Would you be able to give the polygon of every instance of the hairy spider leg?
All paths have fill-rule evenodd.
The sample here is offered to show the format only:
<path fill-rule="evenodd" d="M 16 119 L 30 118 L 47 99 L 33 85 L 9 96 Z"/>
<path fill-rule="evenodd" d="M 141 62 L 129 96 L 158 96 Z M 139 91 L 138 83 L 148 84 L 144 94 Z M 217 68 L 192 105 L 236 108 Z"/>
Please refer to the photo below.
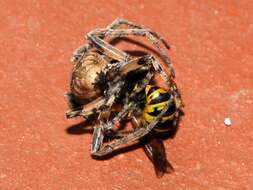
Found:
<path fill-rule="evenodd" d="M 123 120 L 129 113 L 130 112 L 136 109 L 137 106 L 135 102 L 133 100 L 129 105 L 129 98 L 131 99 L 135 97 L 137 93 L 141 92 L 150 82 L 150 81 L 154 75 L 152 72 L 148 72 L 146 76 L 138 85 L 139 85 L 138 88 L 130 93 L 129 96 L 127 95 L 124 101 L 124 105 L 122 110 L 110 121 L 106 123 L 105 128 L 108 130 L 112 129 L 116 122 L 119 122 Z"/>
<path fill-rule="evenodd" d="M 175 72 L 172 64 L 168 56 L 162 47 L 160 47 L 158 40 L 154 38 L 154 36 L 150 33 L 144 29 L 118 29 L 116 30 L 107 30 L 106 33 L 102 30 L 98 30 L 93 33 L 94 36 L 106 35 L 111 36 L 115 38 L 119 38 L 129 36 L 131 35 L 136 36 L 146 36 L 148 40 L 149 40 L 153 43 L 152 44 L 156 46 L 160 53 L 162 58 L 164 61 L 168 66 L 170 70 L 170 76 L 171 74 L 172 78 L 175 78 Z M 166 74 L 163 68 L 160 65 L 160 69 L 164 76 L 163 78 L 164 78 Z M 100 41 L 102 41 L 102 43 L 105 43 L 111 46 L 111 45 L 106 42 L 100 39 Z M 168 79 L 164 80 L 167 82 L 168 82 L 170 77 L 167 76 Z"/>
<path fill-rule="evenodd" d="M 92 33 L 96 36 L 102 39 L 106 37 L 107 36 L 113 36 L 112 32 L 113 33 L 116 33 L 115 37 L 124 37 L 130 35 L 142 36 L 146 36 L 148 40 L 149 40 L 156 46 L 160 53 L 163 59 L 170 69 L 170 71 L 174 78 L 175 72 L 173 67 L 168 56 L 162 47 L 159 46 L 159 41 L 161 41 L 168 50 L 170 47 L 166 41 L 157 33 L 143 26 L 135 24 L 126 20 L 120 18 L 115 20 L 109 25 L 108 25 L 106 29 L 102 29 L 93 31 Z M 118 29 L 121 25 L 125 25 L 129 27 L 131 27 L 134 29 Z M 128 33 L 129 34 L 124 34 L 124 33 Z"/>
<path fill-rule="evenodd" d="M 100 38 L 102 32 L 103 35 L 103 32 L 99 30 L 95 30 L 87 34 L 87 40 L 89 40 L 91 44 L 93 44 L 94 47 L 98 48 L 98 50 L 103 51 L 101 52 L 109 57 L 114 59 L 118 61 L 127 62 L 129 57 L 130 56 L 126 53 L 122 51 L 117 48 L 113 47 L 112 45 Z"/>
<path fill-rule="evenodd" d="M 104 105 L 107 107 L 111 107 L 111 106 L 114 102 L 115 97 L 114 94 L 121 88 L 118 86 L 114 87 L 114 89 L 112 89 L 113 85 L 112 84 L 108 91 L 110 91 L 109 93 L 113 95 L 109 97 L 111 98 L 109 99 L 104 98 L 106 97 L 99 97 L 88 104 L 85 105 L 85 107 L 78 109 L 71 110 L 66 113 L 66 117 L 69 118 L 77 117 L 78 116 L 82 116 L 86 118 L 93 114 L 95 111 L 96 113 L 100 112 L 99 108 Z M 151 56 L 147 55 L 142 57 L 136 58 L 131 60 L 121 67 L 120 71 L 120 75 L 125 75 L 129 72 L 140 69 L 144 69 L 149 70 L 151 65 L 149 61 L 145 62 L 148 64 L 144 64 L 140 65 L 138 63 L 141 59 L 145 58 L 145 60 L 151 60 Z M 132 93 L 130 96 L 131 97 L 135 96 L 138 93 L 147 85 L 153 76 L 154 75 L 149 72 L 148 72 L 145 78 L 142 82 L 141 88 L 138 88 L 138 90 Z M 70 94 L 65 94 L 65 98 L 70 102 L 71 97 Z M 120 119 L 121 117 L 123 118 L 126 112 L 126 111 L 123 112 L 125 113 L 121 114 Z M 123 84 L 119 85 L 123 87 Z"/>
<path fill-rule="evenodd" d="M 158 43 L 159 42 L 154 42 L 158 40 L 153 39 L 153 35 L 155 37 L 162 42 L 167 49 L 169 49 L 170 48 L 168 44 L 160 35 L 153 31 L 140 25 L 138 25 L 123 19 L 117 19 L 114 21 L 104 29 L 98 29 L 91 32 L 89 33 L 91 34 L 101 39 L 101 40 L 105 38 L 108 34 L 109 33 L 122 25 L 127 25 L 125 26 L 131 27 L 137 29 L 143 30 L 148 34 L 145 34 L 150 41 L 156 46 L 163 56 L 168 56 L 163 52 L 161 52 L 161 48 Z M 76 61 L 80 60 L 81 56 L 84 55 L 87 51 L 93 47 L 93 45 L 92 43 L 88 43 L 88 44 L 83 45 L 76 49 L 73 54 L 73 61 L 76 62 Z M 165 61 L 171 68 L 169 58 L 164 58 Z M 124 52 L 120 52 L 121 55 Z M 172 74 L 174 74 L 173 71 L 174 71 L 173 69 Z M 115 47 L 114 51 L 116 49 Z M 118 60 L 117 57 L 116 60 Z M 88 34 L 87 37 L 88 39 Z"/>
<path fill-rule="evenodd" d="M 103 143 L 104 134 L 107 129 L 104 128 L 104 127 L 108 121 L 109 118 L 111 113 L 111 108 L 115 101 L 115 100 L 119 95 L 122 88 L 124 84 L 124 81 L 116 78 L 117 79 L 114 79 L 114 85 L 109 85 L 109 88 L 108 93 L 110 94 L 109 98 L 106 98 L 106 102 L 100 108 L 101 110 L 98 117 L 97 121 L 98 121 L 93 132 L 92 143 L 91 152 L 93 155 L 95 151 L 96 153 L 102 145 Z M 119 80 L 120 81 L 116 81 L 115 83 L 115 80 Z"/>
<path fill-rule="evenodd" d="M 79 47 L 73 52 L 72 61 L 75 63 L 79 61 L 83 55 L 87 52 L 93 47 L 93 43 L 91 42 L 87 43 L 89 44 L 84 44 Z M 89 33 L 92 33 L 90 34 L 99 33 L 99 38 L 101 39 L 105 39 L 103 38 L 107 35 L 103 35 L 103 32 L 98 32 L 96 31 L 100 31 L 100 29 L 97 29 L 95 30 Z M 110 25 L 106 28 L 109 29 L 113 29 L 115 27 L 114 24 L 111 27 Z M 120 52 L 121 56 L 123 52 Z M 88 36 L 85 37 L 88 38 Z M 118 60 L 117 57 L 116 60 Z M 116 22 L 115 24 L 117 25 Z M 98 37 L 97 34 L 96 36 Z"/>
<path fill-rule="evenodd" d="M 129 103 L 129 99 L 134 99 L 136 95 L 144 89 L 150 82 L 150 81 L 154 75 L 154 74 L 150 69 L 151 65 L 152 67 L 152 64 L 157 72 L 156 66 L 157 67 L 155 63 L 153 62 L 155 61 L 153 57 L 148 55 L 149 56 L 143 56 L 146 58 L 146 62 L 145 63 L 148 68 L 148 72 L 143 80 L 138 83 L 138 88 L 134 89 L 128 96 L 127 95 L 124 101 L 124 105 L 122 111 L 121 111 L 110 121 L 105 125 L 105 129 L 108 130 L 112 129 L 116 122 L 120 122 L 123 119 L 128 115 L 130 111 L 134 110 L 136 107 L 136 106 L 132 100 L 130 105 Z M 129 70 L 123 68 L 121 69 L 128 72 L 131 70 Z M 131 65 L 131 62 L 128 64 Z M 126 67 L 128 66 L 126 63 Z M 159 64 L 158 65 L 159 67 Z"/>
<path fill-rule="evenodd" d="M 162 42 L 167 49 L 170 49 L 170 47 L 168 43 L 157 33 L 148 28 L 145 27 L 141 25 L 136 24 L 132 22 L 128 21 L 127 20 L 118 18 L 118 19 L 115 20 L 105 29 L 109 30 L 113 30 L 119 28 L 121 25 L 125 25 L 129 27 L 129 28 L 133 27 L 131 28 L 139 29 L 143 29 L 147 31 L 153 35 L 155 37 Z"/>
<path fill-rule="evenodd" d="M 72 62 L 76 63 L 80 61 L 81 59 L 85 54 L 87 52 L 93 47 L 91 43 L 86 44 L 82 45 L 76 49 L 73 53 L 73 55 L 71 59 Z"/>
<path fill-rule="evenodd" d="M 122 138 L 114 140 L 105 146 L 100 148 L 98 151 L 94 152 L 93 151 L 93 155 L 99 156 L 103 156 L 108 154 L 124 145 L 137 140 L 148 134 L 156 125 L 160 120 L 163 116 L 169 107 L 169 104 L 167 104 L 167 105 L 156 118 L 154 121 L 147 125 L 139 128 L 135 130 L 135 131 Z"/>
<path fill-rule="evenodd" d="M 92 155 L 94 155 L 98 156 L 97 152 L 100 152 L 100 149 L 103 149 L 103 143 L 104 133 L 109 130 L 111 130 L 116 122 L 120 122 L 123 119 L 128 115 L 129 111 L 133 110 L 136 105 L 135 104 L 129 105 L 128 102 L 128 96 L 125 97 L 127 97 L 124 104 L 123 109 L 123 110 L 118 113 L 116 117 L 111 120 L 113 121 L 107 121 L 107 122 L 99 117 L 98 120 L 99 121 L 96 126 L 93 133 L 92 143 L 92 147 L 91 151 Z M 137 91 L 133 91 L 130 95 L 129 97 L 134 97 L 137 93 L 141 91 L 141 89 L 144 89 L 147 84 L 149 84 L 150 81 L 153 76 L 153 74 L 152 72 L 148 72 L 146 76 L 141 82 Z M 111 96 L 111 97 L 115 98 L 115 96 Z M 110 107 L 112 105 L 106 105 Z M 109 111 L 109 109 L 106 110 Z"/>
<path fill-rule="evenodd" d="M 67 112 L 66 111 L 66 116 L 69 120 L 69 118 L 73 118 L 79 116 L 81 116 L 85 118 L 89 118 L 88 117 L 96 112 L 98 112 L 100 107 L 105 104 L 106 100 L 106 98 L 104 97 L 98 97 L 98 98 L 89 103 L 84 106 L 86 107 L 83 107 L 77 110 L 73 109 L 75 110 L 71 110 Z M 67 93 L 65 96 L 67 100 L 69 99 L 69 95 Z"/>
<path fill-rule="evenodd" d="M 159 45 L 159 41 L 148 31 L 144 29 L 118 29 L 116 30 L 109 30 L 107 31 L 107 35 L 113 36 L 116 37 L 124 37 L 132 35 L 135 36 L 145 36 L 148 40 L 152 42 L 152 43 L 158 50 L 161 55 L 162 59 L 163 59 L 170 69 L 173 76 L 174 78 L 175 73 L 174 69 L 170 60 L 167 54 L 163 48 Z"/>

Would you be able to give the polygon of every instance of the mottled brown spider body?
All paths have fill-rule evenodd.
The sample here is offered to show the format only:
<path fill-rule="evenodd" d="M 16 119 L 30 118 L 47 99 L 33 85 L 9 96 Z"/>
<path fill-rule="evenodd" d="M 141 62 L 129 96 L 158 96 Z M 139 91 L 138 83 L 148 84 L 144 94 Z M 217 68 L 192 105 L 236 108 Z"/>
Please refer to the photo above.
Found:
<path fill-rule="evenodd" d="M 75 66 L 72 72 L 70 88 L 74 96 L 80 100 L 82 100 L 95 98 L 101 93 L 98 88 L 96 90 L 94 85 L 98 79 L 98 73 L 100 73 L 107 64 L 107 61 L 99 54 L 94 52 L 90 52 L 86 54 L 85 54 Z"/>

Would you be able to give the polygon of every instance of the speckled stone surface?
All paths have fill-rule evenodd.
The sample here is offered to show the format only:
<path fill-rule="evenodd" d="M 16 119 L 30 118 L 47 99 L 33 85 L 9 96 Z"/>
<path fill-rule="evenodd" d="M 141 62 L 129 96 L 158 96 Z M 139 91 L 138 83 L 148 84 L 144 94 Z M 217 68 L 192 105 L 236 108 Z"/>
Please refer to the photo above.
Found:
<path fill-rule="evenodd" d="M 216 190 L 253 190 L 253 114 L 253 13 L 253 4 L 251 0 L 239 1 L 136 1 L 41 1 L 16 1 L 0 1 L 0 94 L 0 190 L 61 189 L 61 190 L 90 189 L 95 190 L 146 189 L 201 190 L 205 189 Z M 152 165 L 141 149 L 136 149 L 103 161 L 91 159 L 89 151 L 92 134 L 84 132 L 75 135 L 66 132 L 71 126 L 80 122 L 80 120 L 66 120 L 64 116 L 67 106 L 62 95 L 68 90 L 69 76 L 72 68 L 70 57 L 74 49 L 83 43 L 83 36 L 92 29 L 105 26 L 118 17 L 124 18 L 149 27 L 163 36 L 171 46 L 169 53 L 176 70 L 178 85 L 182 91 L 185 104 L 185 114 L 175 139 L 164 142 L 168 156 L 176 171 L 160 179 L 156 178 Z M 223 120 L 228 117 L 233 125 L 226 127 Z M 127 49 L 128 45 L 123 43 L 118 46 Z M 135 44 L 129 47 L 133 49 L 138 48 Z"/>

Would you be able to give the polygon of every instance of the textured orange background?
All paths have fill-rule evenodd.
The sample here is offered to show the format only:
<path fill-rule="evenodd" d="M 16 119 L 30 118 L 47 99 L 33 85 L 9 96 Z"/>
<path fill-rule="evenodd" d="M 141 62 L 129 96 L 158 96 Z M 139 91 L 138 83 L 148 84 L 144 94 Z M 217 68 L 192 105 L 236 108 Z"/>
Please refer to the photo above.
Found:
<path fill-rule="evenodd" d="M 47 189 L 158 189 L 210 189 L 214 190 L 237 189 L 253 189 L 253 132 L 252 128 L 253 118 L 253 37 L 253 4 L 251 0 L 237 1 L 119 1 L 16 1 L 0 1 L 0 94 L 0 190 Z M 177 82 L 182 91 L 185 104 L 185 115 L 175 138 L 165 142 L 167 154 L 176 171 L 172 174 L 166 175 L 161 179 L 156 178 L 151 164 L 141 149 L 136 149 L 104 161 L 98 161 L 91 158 L 89 151 L 91 139 L 90 133 L 71 135 L 65 131 L 81 120 L 65 120 L 64 115 L 67 108 L 63 95 L 68 89 L 69 76 L 72 66 L 69 60 L 73 50 L 83 43 L 83 36 L 89 31 L 98 27 L 104 27 L 118 16 L 149 27 L 161 34 L 171 45 L 170 55 L 177 73 Z M 232 118 L 232 127 L 225 127 L 223 121 L 226 116 Z"/>

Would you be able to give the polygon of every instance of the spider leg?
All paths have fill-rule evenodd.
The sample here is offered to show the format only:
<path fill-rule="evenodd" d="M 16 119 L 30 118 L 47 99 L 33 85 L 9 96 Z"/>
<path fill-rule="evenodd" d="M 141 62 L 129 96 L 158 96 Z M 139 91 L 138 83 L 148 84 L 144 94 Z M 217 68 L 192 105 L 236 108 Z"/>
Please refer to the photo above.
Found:
<path fill-rule="evenodd" d="M 145 87 L 149 82 L 153 76 L 153 72 L 148 72 L 145 78 L 141 82 L 138 87 L 137 91 L 133 91 L 129 96 L 127 95 L 125 100 L 124 101 L 124 105 L 122 110 L 118 113 L 116 117 L 115 117 L 110 121 L 103 119 L 102 112 L 101 112 L 99 117 L 98 119 L 99 123 L 96 126 L 93 133 L 92 144 L 91 154 L 95 156 L 103 156 L 100 153 L 102 149 L 103 152 L 103 147 L 102 148 L 103 143 L 104 133 L 107 131 L 111 130 L 116 122 L 121 122 L 124 118 L 128 117 L 129 113 L 137 107 L 136 103 L 132 102 L 130 105 L 128 97 L 132 98 Z M 110 108 L 110 103 L 107 103 L 107 108 Z M 103 153 L 103 155 L 110 153 L 104 152 Z M 114 102 L 114 98 L 113 100 L 107 102 Z M 103 118 L 108 118 L 108 115 Z M 108 111 L 111 109 L 107 109 Z"/>
<path fill-rule="evenodd" d="M 102 146 L 104 137 L 104 131 L 103 126 L 104 122 L 98 119 L 98 122 L 95 126 L 92 137 L 91 151 L 91 155 L 92 154 L 98 150 Z M 100 113 L 99 117 L 99 119 L 101 115 Z"/>
<path fill-rule="evenodd" d="M 143 36 L 147 37 L 148 40 L 152 42 L 152 43 L 158 50 L 161 55 L 162 58 L 167 65 L 170 69 L 171 74 L 174 78 L 175 76 L 175 72 L 172 63 L 171 63 L 169 58 L 167 54 L 163 48 L 159 45 L 159 41 L 154 37 L 154 35 L 147 30 L 145 29 L 117 29 L 113 30 L 108 30 L 106 31 L 106 35 L 115 37 L 116 38 L 124 37 L 132 35 L 135 36 Z"/>
<path fill-rule="evenodd" d="M 130 106 L 129 102 L 129 98 L 132 99 L 140 92 L 146 87 L 146 85 L 150 83 L 150 81 L 154 75 L 154 73 L 150 71 L 151 64 L 148 60 L 152 59 L 152 57 L 148 55 L 142 57 L 130 60 L 130 61 L 120 68 L 120 75 L 124 75 L 130 72 L 131 71 L 135 71 L 140 69 L 149 71 L 148 72 L 143 80 L 138 84 L 138 88 L 133 91 L 128 95 L 130 96 L 127 95 L 125 100 L 124 101 L 123 109 L 112 120 L 107 122 L 103 124 L 105 129 L 105 130 L 109 130 L 113 128 L 114 124 L 117 122 L 119 122 L 126 117 L 129 113 L 129 111 L 133 110 L 136 105 L 132 103 Z M 108 90 L 108 94 L 116 94 L 120 92 L 116 90 L 120 90 L 124 84 L 118 85 L 121 84 L 117 82 L 118 88 L 117 86 L 113 88 L 115 90 Z M 114 95 L 110 98 L 115 98 L 110 101 L 108 99 L 108 103 L 104 103 L 108 108 L 112 108 L 111 107 L 114 102 L 116 95 Z M 143 65 L 137 64 L 143 60 L 145 65 Z"/>
<path fill-rule="evenodd" d="M 78 109 L 80 110 L 73 109 L 75 110 L 71 110 L 67 112 L 66 111 L 66 116 L 69 120 L 69 118 L 73 118 L 78 116 L 82 116 L 82 117 L 86 118 L 91 115 L 97 112 L 99 112 L 99 108 L 103 105 L 105 104 L 106 100 L 104 97 L 98 97 L 98 98 L 87 104 L 83 106 L 83 108 Z"/>
<path fill-rule="evenodd" d="M 126 97 L 124 101 L 124 105 L 122 110 L 110 121 L 106 123 L 106 127 L 105 128 L 109 130 L 110 129 L 112 129 L 116 122 L 120 122 L 123 120 L 121 119 L 127 118 L 125 117 L 131 113 L 129 112 L 136 112 L 135 108 L 136 110 L 137 104 L 131 99 L 135 99 L 135 96 L 145 88 L 150 81 L 154 75 L 152 72 L 148 72 L 145 78 L 138 84 L 138 88 L 134 90 L 128 95 Z M 130 98 L 131 100 L 131 101 L 129 100 Z M 140 103 L 139 101 L 138 103 Z"/>
<path fill-rule="evenodd" d="M 141 57 L 137 59 L 133 59 L 124 65 L 121 65 L 120 73 L 127 73 L 136 69 L 143 69 L 150 70 L 152 65 L 153 69 L 154 67 L 155 72 L 159 73 L 162 78 L 169 87 L 170 87 L 172 83 L 171 79 L 172 78 L 168 76 L 161 66 L 159 62 L 156 61 L 154 57 L 150 55 L 146 55 L 146 56 Z M 144 62 L 144 64 L 142 65 L 137 65 L 139 64 L 135 62 L 137 61 L 140 62 Z M 174 84 L 175 88 L 177 87 Z M 148 79 L 148 74 L 147 77 Z M 149 83 L 144 83 L 147 84 Z"/>
<path fill-rule="evenodd" d="M 110 30 L 111 29 L 115 29 L 121 26 L 121 25 L 125 25 L 130 26 L 135 28 L 139 28 L 141 26 L 138 26 L 135 24 L 123 19 L 119 18 L 115 19 L 110 25 L 108 25 L 106 29 Z"/>
<path fill-rule="evenodd" d="M 87 44 L 82 45 L 76 49 L 73 53 L 73 55 L 71 59 L 71 61 L 75 63 L 79 61 L 84 54 L 90 50 L 93 46 L 92 40 Z M 98 29 L 89 33 L 86 37 L 87 38 L 89 38 L 89 35 L 94 35 L 98 37 L 103 41 L 102 39 L 106 36 L 103 32 Z M 111 29 L 116 28 L 120 25 L 121 25 L 121 20 L 115 20 L 112 24 L 107 27 L 107 29 Z M 118 53 L 123 56 L 126 56 L 121 52 L 120 52 L 115 48 L 111 47 L 113 46 L 109 47 L 111 50 L 109 51 L 115 51 L 107 54 L 114 55 L 112 54 Z M 116 60 L 118 60 L 117 57 L 111 56 L 114 58 L 116 58 Z M 94 44 L 97 45 L 97 43 Z M 101 43 L 100 41 L 99 43 Z"/>
<path fill-rule="evenodd" d="M 87 34 L 87 40 L 89 40 L 91 44 L 100 50 L 103 54 L 108 56 L 109 57 L 119 61 L 126 62 L 128 61 L 129 55 L 126 53 L 114 47 L 107 42 L 103 40 L 103 36 L 102 38 L 100 37 L 104 35 L 104 32 L 101 30 L 96 30 Z"/>
<path fill-rule="evenodd" d="M 175 72 L 173 67 L 168 56 L 165 52 L 163 48 L 161 48 L 158 42 L 151 33 L 144 29 L 119 29 L 117 30 L 107 30 L 106 32 L 101 30 L 100 31 L 96 31 L 92 34 L 95 36 L 100 36 L 101 34 L 115 37 L 116 38 L 128 36 L 130 35 L 145 36 L 156 46 L 160 53 L 163 59 L 168 66 L 170 70 L 170 75 L 168 76 L 164 70 L 164 68 L 158 62 L 154 60 L 152 63 L 155 69 L 161 76 L 164 81 L 170 86 L 171 80 L 171 78 L 175 78 Z M 100 45 L 104 44 L 107 45 L 103 47 L 110 47 L 115 48 L 106 42 L 97 37 L 93 37 Z M 115 49 L 118 51 L 121 51 L 116 48 Z M 120 54 L 117 54 L 115 51 L 116 55 L 118 55 Z"/>
<path fill-rule="evenodd" d="M 99 114 L 97 121 L 99 121 L 98 122 L 95 127 L 93 133 L 92 141 L 91 154 L 95 156 L 94 152 L 97 152 L 103 144 L 104 134 L 107 130 L 110 130 L 106 127 L 106 123 L 107 123 L 111 113 L 111 108 L 113 105 L 115 101 L 115 100 L 119 95 L 124 84 L 124 81 L 116 78 L 112 83 L 112 85 L 109 85 L 108 96 L 107 94 L 108 97 L 103 105 L 99 108 L 101 111 Z"/>
<path fill-rule="evenodd" d="M 106 29 L 108 30 L 112 30 L 116 29 L 122 25 L 125 25 L 131 28 L 139 29 L 143 29 L 149 32 L 150 33 L 164 44 L 164 46 L 168 49 L 170 48 L 169 44 L 157 33 L 141 25 L 136 24 L 127 20 L 118 18 L 119 19 L 114 20 Z"/>
<path fill-rule="evenodd" d="M 146 126 L 143 126 L 137 129 L 133 132 L 122 138 L 114 140 L 96 152 L 93 152 L 93 155 L 99 156 L 103 156 L 108 154 L 124 145 L 137 140 L 148 134 L 155 126 L 160 120 L 167 110 L 169 106 L 169 103 L 161 112 L 156 118 L 155 120 Z"/>
<path fill-rule="evenodd" d="M 169 49 L 169 45 L 167 43 L 160 35 L 155 32 L 150 30 L 150 29 L 144 27 L 122 19 L 116 19 L 115 21 L 106 28 L 104 29 L 95 30 L 89 33 L 96 37 L 100 38 L 101 40 L 107 36 L 113 36 L 116 38 L 125 37 L 130 35 L 143 36 L 147 37 L 147 39 L 151 41 L 153 45 L 157 48 L 163 59 L 170 69 L 171 74 L 174 78 L 175 76 L 175 72 L 173 67 L 168 56 L 163 48 L 159 45 L 159 41 L 163 43 L 165 47 Z M 121 25 L 125 25 L 133 28 L 128 29 L 116 29 Z"/>
<path fill-rule="evenodd" d="M 82 45 L 76 49 L 73 53 L 71 60 L 72 62 L 76 64 L 77 63 L 78 63 L 85 54 L 87 52 L 92 48 L 92 44 L 89 43 L 87 44 Z"/>

